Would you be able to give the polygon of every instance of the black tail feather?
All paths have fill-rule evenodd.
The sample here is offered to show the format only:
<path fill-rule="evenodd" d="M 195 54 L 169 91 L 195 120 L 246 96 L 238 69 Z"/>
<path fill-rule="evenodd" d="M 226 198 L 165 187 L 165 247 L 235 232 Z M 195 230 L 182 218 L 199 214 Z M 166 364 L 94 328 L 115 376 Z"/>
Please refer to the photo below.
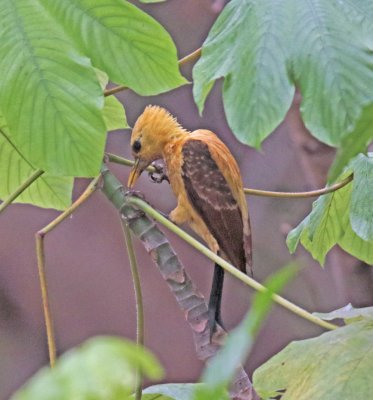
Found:
<path fill-rule="evenodd" d="M 209 317 L 209 323 L 211 335 L 213 334 L 216 329 L 216 325 L 217 323 L 224 328 L 221 317 L 221 304 L 223 288 L 224 278 L 224 269 L 217 264 L 215 266 L 210 295 L 208 307 Z"/>

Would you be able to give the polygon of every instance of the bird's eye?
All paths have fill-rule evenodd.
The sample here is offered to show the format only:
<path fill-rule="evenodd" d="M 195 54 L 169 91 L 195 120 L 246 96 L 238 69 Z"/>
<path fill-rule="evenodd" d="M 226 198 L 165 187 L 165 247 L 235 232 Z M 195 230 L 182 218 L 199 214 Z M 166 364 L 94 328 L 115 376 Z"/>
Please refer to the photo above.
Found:
<path fill-rule="evenodd" d="M 135 153 L 138 153 L 140 151 L 141 147 L 141 142 L 138 140 L 137 140 L 133 143 L 132 148 Z"/>

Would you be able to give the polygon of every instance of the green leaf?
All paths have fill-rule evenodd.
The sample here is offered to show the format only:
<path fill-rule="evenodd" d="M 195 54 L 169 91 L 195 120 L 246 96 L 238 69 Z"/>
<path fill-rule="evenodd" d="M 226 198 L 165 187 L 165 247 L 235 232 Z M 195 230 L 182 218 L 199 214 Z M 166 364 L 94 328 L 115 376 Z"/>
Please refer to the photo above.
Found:
<path fill-rule="evenodd" d="M 320 399 L 324 400 L 347 399 L 369 399 L 373 390 L 373 381 L 370 376 L 373 366 L 373 348 L 372 343 L 373 325 L 371 321 L 361 321 L 323 334 L 316 338 L 293 342 L 255 371 L 253 377 L 254 388 L 263 399 L 275 398 L 283 400 L 309 400 Z"/>
<path fill-rule="evenodd" d="M 213 26 L 203 46 L 201 59 L 196 64 L 193 71 L 194 87 L 194 97 L 200 112 L 215 80 L 221 77 L 225 77 L 223 92 L 224 107 L 229 125 L 239 140 L 252 146 L 259 147 L 263 139 L 269 135 L 283 119 L 292 102 L 294 90 L 289 78 L 286 66 L 290 48 L 289 43 L 291 39 L 287 17 L 288 11 L 282 2 L 264 1 L 252 1 L 232 0 L 225 8 Z"/>
<path fill-rule="evenodd" d="M 224 394 L 229 384 L 232 380 L 238 366 L 243 364 L 251 349 L 255 339 L 264 319 L 270 311 L 273 302 L 272 295 L 279 292 L 289 280 L 293 277 L 297 270 L 296 265 L 289 265 L 278 272 L 263 284 L 269 289 L 264 292 L 260 292 L 255 295 L 252 306 L 243 321 L 231 332 L 227 338 L 224 346 L 217 354 L 202 374 L 202 381 L 206 384 L 197 389 L 197 394 L 196 399 L 201 399 L 221 398 L 217 396 Z"/>
<path fill-rule="evenodd" d="M 166 400 L 170 399 L 181 400 L 192 400 L 194 391 L 196 387 L 201 386 L 201 384 L 188 383 L 184 383 L 174 384 L 169 383 L 167 384 L 153 385 L 143 390 L 143 394 L 142 398 L 145 400 Z M 152 397 L 146 397 L 152 395 Z"/>
<path fill-rule="evenodd" d="M 321 319 L 326 320 L 343 319 L 347 323 L 356 322 L 356 321 L 364 319 L 372 321 L 373 319 L 373 307 L 355 308 L 350 303 L 343 307 L 328 313 L 317 313 L 315 312 L 312 314 Z"/>
<path fill-rule="evenodd" d="M 373 241 L 373 153 L 370 153 L 370 157 L 367 157 L 361 154 L 352 161 L 352 166 L 354 173 L 353 189 L 351 201 L 350 216 L 351 227 L 357 235 L 367 241 Z"/>
<path fill-rule="evenodd" d="M 302 94 L 301 112 L 305 123 L 311 133 L 322 141 L 331 145 L 340 145 L 346 135 L 354 129 L 364 107 L 373 104 L 373 31 L 371 21 L 373 14 L 371 2 L 365 0 L 359 3 L 330 0 L 315 0 L 311 1 L 285 0 L 274 2 L 270 0 L 232 0 L 225 8 L 213 26 L 202 48 L 202 56 L 194 69 L 194 97 L 200 111 L 216 79 L 224 77 L 223 97 L 228 123 L 239 140 L 257 147 L 283 119 L 291 103 L 295 86 L 299 88 Z"/>
<path fill-rule="evenodd" d="M 103 117 L 105 122 L 106 128 L 109 131 L 121 129 L 128 129 L 129 127 L 126 116 L 125 111 L 122 104 L 120 103 L 118 99 L 113 96 L 105 97 L 105 102 L 103 112 Z"/>
<path fill-rule="evenodd" d="M 353 171 L 354 179 L 351 183 L 336 191 L 321 197 L 313 203 L 312 212 L 293 230 L 288 234 L 287 243 L 289 249 L 292 254 L 300 242 L 322 266 L 325 261 L 325 257 L 329 250 L 336 244 L 352 255 L 368 264 L 373 264 L 373 240 L 365 240 L 371 236 L 373 222 L 372 211 L 370 205 L 372 197 L 372 180 L 371 176 L 372 158 L 360 155 L 350 163 L 349 169 L 338 179 L 346 178 Z M 359 178 L 355 181 L 355 174 Z M 353 230 L 352 221 L 356 232 Z"/>
<path fill-rule="evenodd" d="M 12 142 L 5 121 L 0 112 L 0 198 L 4 200 L 11 194 L 37 170 L 24 156 Z M 73 184 L 73 178 L 68 177 L 52 176 L 44 173 L 16 198 L 15 203 L 29 203 L 40 207 L 51 208 L 62 210 L 68 207 L 71 203 Z"/>
<path fill-rule="evenodd" d="M 373 139 L 373 105 L 364 108 L 355 128 L 341 141 L 341 147 L 338 149 L 336 157 L 329 171 L 329 182 L 334 182 L 341 173 L 350 160 L 360 153 L 366 153 L 368 145 Z"/>
<path fill-rule="evenodd" d="M 311 214 L 304 219 L 300 225 L 290 232 L 287 239 L 287 243 L 290 251 L 294 252 L 300 240 L 303 245 L 322 266 L 325 261 L 325 257 L 327 253 L 340 239 L 349 224 L 349 206 L 351 191 L 351 184 L 349 184 L 339 190 L 323 196 L 316 200 L 313 205 Z"/>
<path fill-rule="evenodd" d="M 126 1 L 118 0 L 82 0 L 78 2 L 74 0 L 67 0 L 59 2 L 47 0 L 38 0 L 50 13 L 57 23 L 61 24 L 74 42 L 92 61 L 93 65 L 107 73 L 111 81 L 127 86 L 142 95 L 152 95 L 167 91 L 186 83 L 185 79 L 180 74 L 177 62 L 177 55 L 175 46 L 170 36 L 161 25 L 148 15 Z"/>
<path fill-rule="evenodd" d="M 330 145 L 339 145 L 345 134 L 355 126 L 361 114 L 362 108 L 373 100 L 373 55 L 371 44 L 367 43 L 367 36 L 361 28 L 362 21 L 365 17 L 366 9 L 363 4 L 354 7 L 356 15 L 352 14 L 350 7 L 346 7 L 337 0 L 319 0 L 307 2 L 292 1 L 294 8 L 295 27 L 293 32 L 296 46 L 293 59 L 294 79 L 298 84 L 303 98 L 301 108 L 302 116 L 308 129 L 318 139 Z"/>
<path fill-rule="evenodd" d="M 97 176 L 102 160 L 106 134 L 101 112 L 104 103 L 101 89 L 89 60 L 74 50 L 70 40 L 40 5 L 38 1 L 18 0 L 2 0 L 0 10 L 0 78 L 0 107 L 9 127 L 10 139 L 35 168 L 41 169 L 53 175 L 78 176 Z"/>
<path fill-rule="evenodd" d="M 97 337 L 87 341 L 80 347 L 67 352 L 57 361 L 56 366 L 52 369 L 46 367 L 39 371 L 34 377 L 12 396 L 11 400 L 61 400 L 82 399 L 99 400 L 103 399 L 120 400 L 128 398 L 134 388 L 136 371 L 138 367 L 143 375 L 151 379 L 159 379 L 162 375 L 162 369 L 152 354 L 146 350 L 138 347 L 133 343 L 116 337 Z"/>
<path fill-rule="evenodd" d="M 120 101 L 113 95 L 105 97 L 104 107 L 102 112 L 106 127 L 108 131 L 120 129 L 125 129 L 129 128 L 124 108 Z M 105 89 L 108 83 L 109 79 L 107 74 L 99 69 L 95 69 L 96 74 L 103 91 Z"/>

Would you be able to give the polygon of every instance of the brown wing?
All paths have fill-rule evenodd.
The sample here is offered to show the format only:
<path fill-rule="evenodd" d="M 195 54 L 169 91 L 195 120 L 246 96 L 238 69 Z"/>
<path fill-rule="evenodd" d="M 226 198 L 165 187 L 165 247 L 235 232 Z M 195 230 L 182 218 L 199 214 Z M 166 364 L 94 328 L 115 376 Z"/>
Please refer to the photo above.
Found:
<path fill-rule="evenodd" d="M 195 210 L 202 218 L 210 232 L 216 240 L 220 248 L 225 254 L 231 263 L 243 272 L 246 272 L 246 263 L 244 247 L 243 228 L 242 216 L 238 205 L 232 194 L 231 189 L 216 163 L 212 157 L 207 144 L 199 140 L 189 140 L 183 145 L 182 152 L 183 156 L 182 175 L 185 188 L 190 201 Z"/>

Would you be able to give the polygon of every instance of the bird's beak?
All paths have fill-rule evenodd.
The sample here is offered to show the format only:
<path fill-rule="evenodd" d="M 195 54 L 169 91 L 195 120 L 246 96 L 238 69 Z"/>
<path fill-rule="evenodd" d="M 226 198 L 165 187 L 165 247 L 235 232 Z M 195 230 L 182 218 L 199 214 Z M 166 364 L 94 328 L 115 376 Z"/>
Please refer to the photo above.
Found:
<path fill-rule="evenodd" d="M 137 180 L 143 171 L 146 167 L 147 166 L 144 162 L 139 159 L 141 158 L 137 158 L 131 171 L 129 176 L 127 186 L 131 189 L 134 185 Z"/>

